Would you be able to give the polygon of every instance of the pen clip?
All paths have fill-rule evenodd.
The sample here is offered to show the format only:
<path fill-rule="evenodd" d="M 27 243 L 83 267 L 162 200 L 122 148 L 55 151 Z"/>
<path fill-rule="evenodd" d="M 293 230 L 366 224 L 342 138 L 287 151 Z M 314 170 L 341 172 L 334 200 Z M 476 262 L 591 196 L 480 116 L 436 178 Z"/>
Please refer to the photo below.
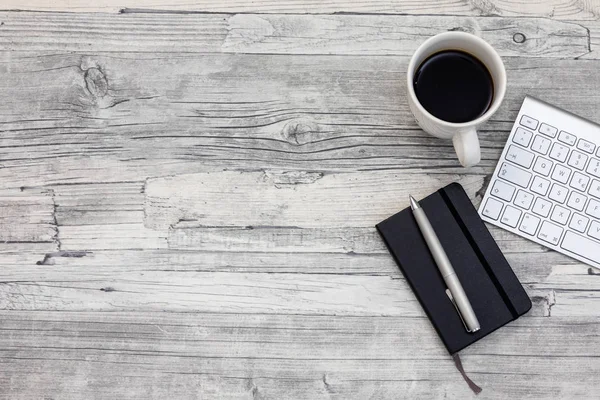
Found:
<path fill-rule="evenodd" d="M 465 322 L 459 309 L 456 304 L 451 292 L 449 289 L 446 289 L 446 293 L 449 298 L 454 306 L 467 332 L 471 333 L 472 332 L 467 326 Z"/>

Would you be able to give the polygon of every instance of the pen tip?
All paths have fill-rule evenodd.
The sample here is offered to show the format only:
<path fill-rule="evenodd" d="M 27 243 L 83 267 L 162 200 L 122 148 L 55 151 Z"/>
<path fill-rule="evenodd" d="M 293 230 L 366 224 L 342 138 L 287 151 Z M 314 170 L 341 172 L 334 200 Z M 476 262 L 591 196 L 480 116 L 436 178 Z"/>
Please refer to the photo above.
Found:
<path fill-rule="evenodd" d="M 409 196 L 411 208 L 412 209 L 414 210 L 420 208 L 419 204 L 410 194 Z"/>

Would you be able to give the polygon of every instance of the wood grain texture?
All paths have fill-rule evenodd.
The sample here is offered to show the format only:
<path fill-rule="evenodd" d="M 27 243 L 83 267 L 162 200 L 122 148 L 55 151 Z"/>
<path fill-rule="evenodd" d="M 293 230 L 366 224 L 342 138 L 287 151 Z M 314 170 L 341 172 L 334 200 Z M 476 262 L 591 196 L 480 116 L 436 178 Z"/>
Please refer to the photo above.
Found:
<path fill-rule="evenodd" d="M 404 204 L 411 192 L 420 197 L 426 187 L 441 186 L 440 178 L 418 175 L 403 174 L 403 187 L 393 185 L 400 177 L 398 173 L 385 171 L 366 172 L 359 174 L 328 174 L 297 171 L 279 173 L 270 171 L 254 172 L 225 171 L 220 173 L 188 174 L 148 181 L 145 190 L 146 198 L 145 209 L 146 225 L 152 228 L 164 228 L 185 221 L 196 220 L 200 226 L 266 226 L 312 228 L 372 227 L 398 210 L 398 203 Z M 474 177 L 471 184 L 466 178 L 464 184 L 473 192 L 481 187 L 482 179 Z M 241 209 L 238 204 L 246 204 Z"/>
<path fill-rule="evenodd" d="M 421 197 L 455 180 L 461 183 L 477 207 L 525 92 L 597 121 L 600 82 L 595 50 L 599 44 L 598 1 L 555 0 L 523 4 L 509 1 L 392 2 L 387 0 L 310 2 L 301 0 L 240 2 L 199 0 L 178 4 L 144 0 L 107 1 L 100 5 L 75 0 L 51 2 L 6 0 L 0 8 L 88 12 L 84 14 L 0 12 L 0 328 L 0 399 L 160 398 L 193 399 L 322 399 L 473 398 L 376 232 L 373 225 L 406 205 L 407 193 Z M 599 398 L 600 272 L 493 226 L 489 228 L 533 301 L 530 313 L 460 353 L 466 372 L 484 391 L 476 398 Z M 498 49 L 507 66 L 509 87 L 503 107 L 481 131 L 482 163 L 468 171 L 459 166 L 450 143 L 427 136 L 416 127 L 405 100 L 405 72 L 409 57 L 419 43 L 436 32 L 462 29 L 482 36 Z M 519 32 L 526 38 L 521 44 L 513 36 Z"/>
<path fill-rule="evenodd" d="M 384 168 L 409 173 L 448 173 L 447 183 L 466 174 L 456 160 L 451 144 L 425 135 L 417 129 L 404 98 L 406 58 L 348 56 L 342 64 L 335 56 L 207 55 L 85 55 L 61 54 L 42 57 L 4 53 L 2 66 L 5 70 L 0 86 L 10 102 L 0 103 L 0 118 L 3 123 L 0 187 L 12 189 L 57 184 L 139 182 L 141 187 L 148 177 L 217 171 L 233 168 L 247 170 L 296 170 L 314 172 L 373 170 Z M 525 92 L 561 106 L 593 120 L 597 117 L 597 69 L 594 60 L 568 60 L 522 59 L 508 57 L 506 61 L 511 86 L 503 106 L 481 133 L 482 163 L 468 173 L 484 176 L 493 170 Z M 265 79 L 264 70 L 269 70 L 269 79 Z M 323 74 L 311 73 L 317 67 Z M 244 77 L 238 82 L 232 75 Z"/>
<path fill-rule="evenodd" d="M 553 0 L 530 2 L 516 2 L 508 0 L 449 0 L 439 1 L 427 0 L 423 1 L 363 0 L 354 1 L 338 0 L 319 2 L 304 0 L 262 0 L 249 2 L 241 0 L 226 0 L 216 2 L 212 0 L 193 0 L 182 3 L 169 4 L 161 0 L 106 0 L 96 5 L 84 0 L 65 0 L 49 2 L 44 0 L 4 0 L 3 9 L 56 11 L 79 12 L 143 12 L 162 11 L 191 12 L 243 12 L 280 13 L 334 13 L 338 12 L 395 14 L 476 15 L 527 16 L 531 15 L 562 19 L 596 20 L 600 14 L 600 2 L 596 0 L 575 1 L 563 0 Z"/>
<path fill-rule="evenodd" d="M 54 193 L 52 190 L 36 189 L 24 189 L 19 189 L 5 190 L 0 193 L 0 240 L 6 244 L 33 243 L 51 243 L 55 241 L 56 232 L 56 223 L 54 219 Z"/>
<path fill-rule="evenodd" d="M 543 18 L 526 18 L 512 19 L 491 17 L 486 18 L 427 16 L 330 15 L 326 16 L 312 15 L 202 14 L 183 15 L 175 14 L 125 14 L 118 17 L 100 14 L 0 13 L 3 24 L 0 30 L 0 43 L 8 50 L 48 51 L 59 48 L 63 51 L 78 52 L 103 51 L 171 53 L 175 45 L 179 52 L 204 53 L 216 52 L 254 54 L 287 54 L 396 55 L 410 56 L 422 41 L 437 33 L 449 30 L 467 31 L 479 35 L 495 47 L 504 56 L 517 56 L 572 58 L 583 56 L 591 52 L 589 33 L 585 27 L 577 23 L 557 21 Z M 30 40 L 25 32 L 31 32 L 32 26 L 44 40 Z M 514 35 L 523 35 L 524 40 L 516 40 Z"/>
<path fill-rule="evenodd" d="M 2 355 L 12 368 L 2 374 L 3 387 L 16 395 L 11 398 L 27 398 L 18 393 L 27 393 L 34 397 L 58 397 L 62 398 L 101 397 L 116 395 L 129 398 L 297 398 L 301 399 L 358 398 L 388 399 L 399 394 L 408 398 L 463 398 L 472 396 L 443 349 L 427 320 L 423 318 L 312 316 L 252 314 L 139 313 L 48 313 L 34 312 L 18 315 L 3 311 L 0 321 Z M 598 340 L 599 327 L 596 322 L 574 318 L 526 318 L 512 324 L 466 350 L 462 357 L 468 374 L 485 388 L 482 397 L 499 398 L 527 396 L 533 398 L 593 398 L 598 392 L 598 363 L 584 361 L 598 357 L 597 346 L 589 346 L 590 341 Z M 579 323 L 579 335 L 570 335 L 572 323 Z M 515 354 L 514 341 L 522 344 L 523 350 Z M 68 383 L 56 378 L 61 376 L 71 377 Z"/>
<path fill-rule="evenodd" d="M 388 0 L 373 0 L 357 1 L 337 0 L 325 2 L 308 2 L 304 0 L 265 0 L 248 2 L 243 0 L 227 0 L 223 1 L 201 0 L 167 4 L 157 0 L 106 0 L 96 5 L 84 0 L 55 1 L 50 3 L 45 0 L 5 0 L 2 7 L 3 10 L 19 10 L 65 12 L 82 12 L 119 13 L 123 15 L 159 13 L 163 15 L 172 14 L 182 15 L 187 14 L 232 13 L 291 14 L 349 14 L 359 16 L 363 14 L 388 15 L 424 15 L 441 17 L 447 15 L 471 17 L 476 16 L 531 17 L 548 18 L 554 21 L 564 20 L 578 24 L 590 34 L 589 48 L 579 57 L 588 58 L 597 58 L 596 50 L 600 44 L 600 0 L 550 0 L 531 2 L 519 2 L 499 0 L 394 1 Z M 351 48 L 365 52 L 373 51 L 367 45 L 374 46 L 375 51 L 390 51 L 380 46 L 381 40 L 365 40 L 363 35 L 357 43 L 353 37 L 336 37 L 335 44 L 340 45 L 340 41 Z M 465 24 L 445 29 L 459 28 L 483 34 L 477 22 L 467 20 Z M 304 45 L 316 42 L 329 47 L 329 43 L 305 36 Z M 387 40 L 386 45 L 397 51 L 398 41 Z M 536 43 L 545 37 L 534 30 L 533 35 L 524 38 L 537 38 Z M 515 22 L 519 22 L 520 18 L 514 19 L 504 28 L 510 30 Z M 254 39 L 264 38 L 264 33 L 259 30 Z M 121 46 L 126 46 L 116 38 L 112 43 Z M 93 39 L 87 42 L 88 46 L 98 39 L 98 34 Z M 365 26 L 357 26 L 365 35 Z M 380 39 L 382 31 L 373 32 Z M 284 50 L 283 43 L 279 43 L 278 50 Z M 537 20 L 537 24 L 546 25 L 547 22 Z M 238 15 L 236 18 L 240 18 L 248 23 L 248 19 Z M 532 43 L 529 39 L 524 47 L 529 47 Z M 515 44 L 508 41 L 497 45 Z M 571 51 L 567 48 L 563 48 L 567 54 Z M 208 47 L 213 48 L 215 43 L 211 43 Z M 58 32 L 48 32 L 49 36 Z M 309 48 L 313 53 L 317 48 Z M 251 36 L 245 38 L 252 42 Z"/>

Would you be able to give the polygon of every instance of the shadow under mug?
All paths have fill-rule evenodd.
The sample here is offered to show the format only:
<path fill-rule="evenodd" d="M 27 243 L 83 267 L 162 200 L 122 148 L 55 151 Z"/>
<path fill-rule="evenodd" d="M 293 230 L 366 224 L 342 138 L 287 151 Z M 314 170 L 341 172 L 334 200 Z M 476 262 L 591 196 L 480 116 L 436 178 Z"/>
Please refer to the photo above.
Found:
<path fill-rule="evenodd" d="M 504 65 L 500 57 L 493 47 L 482 39 L 472 34 L 461 32 L 445 32 L 430 38 L 420 45 L 411 58 L 407 72 L 407 82 L 409 106 L 419 126 L 426 132 L 439 138 L 452 139 L 455 151 L 460 162 L 465 168 L 476 165 L 481 160 L 481 152 L 476 129 L 490 118 L 500 106 L 506 91 L 506 73 Z M 414 75 L 422 62 L 430 56 L 444 50 L 461 50 L 474 56 L 486 66 L 492 77 L 494 89 L 494 95 L 490 107 L 483 115 L 471 121 L 460 123 L 447 122 L 432 115 L 421 105 L 416 96 L 413 84 Z"/>

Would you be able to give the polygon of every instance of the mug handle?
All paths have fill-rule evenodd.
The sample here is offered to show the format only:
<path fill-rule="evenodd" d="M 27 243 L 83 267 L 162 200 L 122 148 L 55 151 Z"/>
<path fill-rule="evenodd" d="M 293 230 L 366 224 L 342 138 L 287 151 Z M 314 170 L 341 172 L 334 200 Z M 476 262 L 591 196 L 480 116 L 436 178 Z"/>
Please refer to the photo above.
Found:
<path fill-rule="evenodd" d="M 452 138 L 455 151 L 461 164 L 465 167 L 470 167 L 479 163 L 481 159 L 481 154 L 477 131 L 473 128 L 456 134 Z"/>

